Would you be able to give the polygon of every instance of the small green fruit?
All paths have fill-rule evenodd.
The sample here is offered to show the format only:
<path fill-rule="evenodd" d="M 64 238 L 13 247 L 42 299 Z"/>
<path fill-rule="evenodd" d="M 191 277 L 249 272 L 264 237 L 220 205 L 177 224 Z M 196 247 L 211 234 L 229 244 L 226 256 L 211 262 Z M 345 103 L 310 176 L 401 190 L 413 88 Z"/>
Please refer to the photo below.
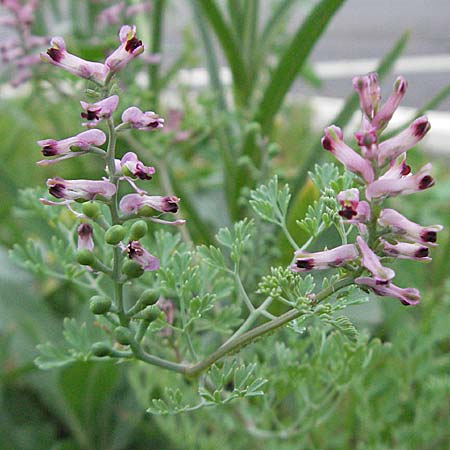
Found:
<path fill-rule="evenodd" d="M 92 252 L 86 249 L 81 249 L 77 251 L 76 255 L 76 259 L 79 264 L 89 266 L 95 263 L 95 257 Z"/>
<path fill-rule="evenodd" d="M 144 269 L 142 268 L 140 264 L 135 261 L 131 260 L 127 260 L 123 263 L 122 268 L 122 272 L 129 278 L 135 278 L 139 277 L 144 273 Z"/>
<path fill-rule="evenodd" d="M 141 239 L 143 237 L 147 234 L 148 228 L 147 223 L 143 220 L 138 220 L 131 226 L 130 233 L 130 240 L 134 241 L 137 240 Z"/>
<path fill-rule="evenodd" d="M 123 345 L 128 345 L 132 342 L 133 338 L 133 334 L 132 333 L 128 328 L 122 326 L 118 326 L 120 327 L 115 328 L 114 333 L 115 338 L 117 342 Z"/>
<path fill-rule="evenodd" d="M 154 215 L 155 213 L 155 212 L 150 206 L 146 205 L 145 205 L 139 209 L 138 214 L 139 216 L 146 217 L 150 217 Z"/>
<path fill-rule="evenodd" d="M 100 315 L 105 314 L 110 311 L 111 305 L 111 301 L 108 297 L 101 296 L 95 295 L 97 296 L 93 296 L 90 300 L 90 309 L 93 314 Z"/>
<path fill-rule="evenodd" d="M 91 348 L 91 352 L 96 356 L 99 357 L 103 357 L 108 356 L 111 354 L 111 350 L 110 345 L 104 342 L 98 342 L 93 344 Z"/>
<path fill-rule="evenodd" d="M 143 292 L 139 298 L 138 302 L 144 305 L 151 305 L 155 304 L 158 300 L 160 296 L 159 292 L 153 289 L 148 289 Z"/>
<path fill-rule="evenodd" d="M 161 310 L 155 305 L 150 305 L 145 308 L 142 312 L 142 318 L 147 321 L 149 322 L 153 322 L 154 321 L 163 314 Z"/>
<path fill-rule="evenodd" d="M 126 233 L 126 229 L 123 226 L 119 225 L 114 225 L 108 229 L 105 234 L 105 240 L 108 244 L 112 245 L 116 245 L 125 238 Z"/>
<path fill-rule="evenodd" d="M 91 202 L 86 202 L 82 204 L 82 211 L 84 215 L 90 218 L 94 219 L 98 217 L 100 215 L 101 211 L 100 207 L 97 203 L 90 201 Z"/>

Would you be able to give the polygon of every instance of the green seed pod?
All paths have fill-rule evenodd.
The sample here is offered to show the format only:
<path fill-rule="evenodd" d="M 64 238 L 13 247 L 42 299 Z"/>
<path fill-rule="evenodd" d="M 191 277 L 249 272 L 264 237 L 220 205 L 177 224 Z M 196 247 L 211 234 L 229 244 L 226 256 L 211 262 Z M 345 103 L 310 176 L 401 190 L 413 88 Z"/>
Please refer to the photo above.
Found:
<path fill-rule="evenodd" d="M 105 240 L 108 244 L 112 245 L 116 245 L 125 238 L 126 233 L 126 229 L 123 226 L 119 225 L 114 225 L 108 229 L 105 234 Z"/>
<path fill-rule="evenodd" d="M 111 305 L 111 301 L 108 297 L 95 295 L 97 296 L 93 296 L 90 300 L 90 309 L 92 313 L 97 315 L 101 315 L 105 314 L 110 311 Z"/>
<path fill-rule="evenodd" d="M 90 251 L 86 249 L 81 249 L 77 251 L 76 255 L 76 259 L 79 264 L 89 266 L 95 263 L 95 258 L 94 254 Z"/>
<path fill-rule="evenodd" d="M 142 318 L 147 321 L 149 322 L 153 322 L 154 321 L 163 314 L 161 310 L 155 305 L 150 305 L 145 308 L 142 312 Z"/>
<path fill-rule="evenodd" d="M 115 328 L 114 333 L 115 338 L 117 342 L 123 345 L 128 345 L 132 342 L 133 338 L 133 334 L 132 333 L 128 328 L 122 326 L 118 326 L 120 327 Z"/>
<path fill-rule="evenodd" d="M 101 211 L 100 207 L 97 203 L 90 201 L 91 202 L 86 202 L 82 204 L 82 211 L 84 215 L 90 218 L 94 219 L 98 217 L 100 215 Z"/>
<path fill-rule="evenodd" d="M 91 352 L 96 356 L 99 357 L 103 357 L 108 356 L 111 354 L 111 350 L 110 345 L 104 342 L 98 342 L 93 344 L 91 348 Z"/>
<path fill-rule="evenodd" d="M 133 240 L 138 240 L 145 236 L 147 234 L 148 228 L 147 223 L 143 220 L 138 220 L 131 226 L 130 233 L 130 240 L 135 241 Z"/>
<path fill-rule="evenodd" d="M 140 264 L 135 261 L 131 260 L 127 260 L 123 263 L 122 268 L 122 272 L 129 278 L 135 278 L 139 277 L 144 273 L 144 269 L 142 268 Z"/>
<path fill-rule="evenodd" d="M 139 209 L 138 214 L 139 216 L 146 217 L 150 217 L 154 215 L 155 213 L 155 212 L 150 206 L 146 205 L 145 205 Z"/>
<path fill-rule="evenodd" d="M 153 289 L 148 289 L 143 292 L 139 298 L 138 302 L 144 305 L 151 305 L 155 304 L 158 300 L 160 296 L 159 292 Z"/>

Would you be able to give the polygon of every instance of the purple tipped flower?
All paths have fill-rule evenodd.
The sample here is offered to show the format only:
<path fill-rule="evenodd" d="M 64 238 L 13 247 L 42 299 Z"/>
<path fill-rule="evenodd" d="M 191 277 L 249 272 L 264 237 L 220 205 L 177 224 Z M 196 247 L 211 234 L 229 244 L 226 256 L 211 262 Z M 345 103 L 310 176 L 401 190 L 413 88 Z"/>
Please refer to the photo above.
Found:
<path fill-rule="evenodd" d="M 437 241 L 437 233 L 444 228 L 440 225 L 434 225 L 423 227 L 409 220 L 393 209 L 382 209 L 378 222 L 382 226 L 391 228 L 392 232 L 400 235 L 420 244 L 423 244 L 427 246 L 435 246 Z"/>
<path fill-rule="evenodd" d="M 122 172 L 125 176 L 129 176 L 134 178 L 138 178 L 142 180 L 151 180 L 152 176 L 155 172 L 155 168 L 150 166 L 146 166 L 138 159 L 137 155 L 133 152 L 128 152 L 119 160 L 115 160 L 117 172 Z"/>
<path fill-rule="evenodd" d="M 352 219 L 353 217 L 357 215 L 357 209 L 359 202 L 359 192 L 357 188 L 353 188 L 341 192 L 337 195 L 337 199 L 342 208 L 338 213 L 342 217 L 348 220 Z"/>
<path fill-rule="evenodd" d="M 320 270 L 332 267 L 338 267 L 356 259 L 359 255 L 355 245 L 351 244 L 346 244 L 333 249 L 320 252 L 312 253 L 305 252 L 301 250 L 297 250 L 295 253 L 295 261 L 291 266 L 291 270 L 295 272 L 307 272 L 313 270 Z"/>
<path fill-rule="evenodd" d="M 402 259 L 407 259 L 423 261 L 431 261 L 431 257 L 428 257 L 429 253 L 428 247 L 416 243 L 412 243 L 398 242 L 396 244 L 392 244 L 384 240 L 381 240 L 386 255 Z"/>
<path fill-rule="evenodd" d="M 341 129 L 334 125 L 324 129 L 325 136 L 322 139 L 322 145 L 324 149 L 329 151 L 349 170 L 360 175 L 369 183 L 373 182 L 374 176 L 373 169 L 369 161 L 363 158 L 347 145 L 343 140 L 343 135 Z"/>
<path fill-rule="evenodd" d="M 377 255 L 372 251 L 364 240 L 358 235 L 356 239 L 360 249 L 362 257 L 361 262 L 363 267 L 364 267 L 371 272 L 376 282 L 380 284 L 389 282 L 395 276 L 395 272 L 392 269 L 384 267 L 381 263 Z"/>
<path fill-rule="evenodd" d="M 385 128 L 387 124 L 388 124 L 403 98 L 405 94 L 407 86 L 407 82 L 404 78 L 400 76 L 396 80 L 394 84 L 394 89 L 391 95 L 376 114 L 372 121 L 372 125 L 378 130 Z"/>
<path fill-rule="evenodd" d="M 431 127 L 427 117 L 426 116 L 422 116 L 417 119 L 406 129 L 397 135 L 380 143 L 378 150 L 378 162 L 380 166 L 387 160 L 393 160 L 413 147 L 427 134 Z"/>
<path fill-rule="evenodd" d="M 93 229 L 91 225 L 87 223 L 81 223 L 77 229 L 78 241 L 77 245 L 78 249 L 86 249 L 92 252 L 94 248 L 93 233 Z"/>
<path fill-rule="evenodd" d="M 373 119 L 378 110 L 380 99 L 380 88 L 378 82 L 377 73 L 370 73 L 363 76 L 357 76 L 352 79 L 353 86 L 359 96 L 361 110 L 363 111 L 369 120 Z"/>
<path fill-rule="evenodd" d="M 94 79 L 99 82 L 104 82 L 109 70 L 104 64 L 84 60 L 67 52 L 64 40 L 60 37 L 54 37 L 51 41 L 52 47 L 48 49 L 46 53 L 41 53 L 41 59 L 50 63 L 82 78 L 90 79 Z"/>
<path fill-rule="evenodd" d="M 47 180 L 47 185 L 49 189 L 49 193 L 55 197 L 67 200 L 92 200 L 97 196 L 101 196 L 108 199 L 114 195 L 116 191 L 116 186 L 108 181 L 92 180 L 65 180 L 59 177 L 55 177 Z"/>
<path fill-rule="evenodd" d="M 100 101 L 92 104 L 83 101 L 79 101 L 83 110 L 80 116 L 88 121 L 82 124 L 84 126 L 91 127 L 96 126 L 99 121 L 110 118 L 112 114 L 116 109 L 118 105 L 119 99 L 118 95 L 113 95 Z"/>
<path fill-rule="evenodd" d="M 148 271 L 152 271 L 160 269 L 160 263 L 157 257 L 153 256 L 146 250 L 142 246 L 139 241 L 131 241 L 126 248 L 129 258 L 135 261 L 140 264 L 143 270 Z"/>
<path fill-rule="evenodd" d="M 360 277 L 355 279 L 355 282 L 360 285 L 365 286 L 369 288 L 374 291 L 377 295 L 382 296 L 386 296 L 395 298 L 399 300 L 404 306 L 417 305 L 420 301 L 420 294 L 418 290 L 414 288 L 401 288 L 397 286 L 392 283 L 384 284 L 380 284 L 372 278 L 368 277 Z"/>
<path fill-rule="evenodd" d="M 105 64 L 112 72 L 116 72 L 122 69 L 130 61 L 144 51 L 144 47 L 141 40 L 136 37 L 136 27 L 125 25 L 121 27 L 119 34 L 120 46 L 106 59 Z"/>
<path fill-rule="evenodd" d="M 96 146 L 104 144 L 106 141 L 106 134 L 102 131 L 97 129 L 93 129 L 82 132 L 75 136 L 64 139 L 59 141 L 51 139 L 37 141 L 37 143 L 41 148 L 42 154 L 47 157 L 66 154 L 70 152 L 72 147 L 75 147 L 80 150 L 85 151 L 89 150 L 90 145 L 94 145 Z"/>
<path fill-rule="evenodd" d="M 160 118 L 157 114 L 152 111 L 142 112 L 139 108 L 135 107 L 129 107 L 123 112 L 122 117 L 122 121 L 125 123 L 129 123 L 131 127 L 137 129 L 146 131 L 147 130 L 153 130 L 158 128 L 162 128 L 164 124 L 164 119 Z"/>
<path fill-rule="evenodd" d="M 176 213 L 178 210 L 178 203 L 180 199 L 174 196 L 152 196 L 137 194 L 127 194 L 120 200 L 119 208 L 123 213 L 128 215 L 133 213 L 137 214 L 141 208 L 146 206 L 151 208 L 160 212 L 165 212 Z"/>
<path fill-rule="evenodd" d="M 395 179 L 391 176 L 385 177 L 381 177 L 369 185 L 366 190 L 366 197 L 369 201 L 373 198 L 387 197 L 399 195 L 405 195 L 424 190 L 433 186 L 435 181 L 431 175 L 432 164 L 428 163 L 419 170 L 416 174 L 403 177 L 399 179 Z"/>

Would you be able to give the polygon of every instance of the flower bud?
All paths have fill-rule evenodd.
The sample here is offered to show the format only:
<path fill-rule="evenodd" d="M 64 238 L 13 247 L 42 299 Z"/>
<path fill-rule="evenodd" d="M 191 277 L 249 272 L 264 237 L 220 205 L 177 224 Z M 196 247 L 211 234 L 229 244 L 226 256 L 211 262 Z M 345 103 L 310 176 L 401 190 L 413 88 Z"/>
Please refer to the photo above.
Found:
<path fill-rule="evenodd" d="M 90 251 L 86 249 L 81 249 L 77 251 L 76 255 L 76 259 L 79 264 L 87 266 L 93 265 L 95 261 L 95 257 L 94 254 Z"/>
<path fill-rule="evenodd" d="M 142 312 L 142 318 L 148 322 L 152 322 L 159 318 L 159 317 L 163 315 L 162 311 L 155 305 L 150 305 L 145 308 Z"/>
<path fill-rule="evenodd" d="M 97 203 L 90 201 L 91 202 L 86 202 L 82 204 L 82 211 L 84 215 L 90 218 L 95 219 L 100 215 L 101 211 L 100 207 Z"/>
<path fill-rule="evenodd" d="M 144 305 L 151 305 L 155 304 L 158 300 L 160 296 L 159 292 L 153 289 L 146 289 L 141 295 L 138 302 Z"/>
<path fill-rule="evenodd" d="M 137 278 L 141 276 L 144 272 L 144 270 L 141 265 L 137 262 L 133 260 L 127 260 L 123 263 L 122 268 L 122 272 L 129 278 Z"/>
<path fill-rule="evenodd" d="M 120 327 L 115 328 L 114 333 L 115 338 L 118 343 L 124 345 L 128 345 L 132 342 L 133 338 L 133 334 L 132 333 L 128 328 L 122 326 L 118 326 Z"/>
<path fill-rule="evenodd" d="M 104 342 L 97 342 L 92 345 L 91 350 L 94 356 L 101 357 L 109 356 L 111 353 L 111 348 L 109 344 Z"/>
<path fill-rule="evenodd" d="M 90 309 L 92 313 L 97 315 L 101 315 L 105 314 L 110 311 L 111 304 L 111 300 L 108 297 L 95 295 L 97 296 L 93 296 L 90 300 Z"/>
<path fill-rule="evenodd" d="M 108 244 L 113 245 L 117 245 L 120 241 L 124 239 L 126 234 L 126 231 L 124 227 L 120 225 L 114 225 L 108 229 L 105 234 L 105 240 Z"/>
<path fill-rule="evenodd" d="M 137 240 L 141 239 L 143 237 L 147 234 L 148 228 L 147 223 L 143 220 L 139 220 L 132 225 L 130 231 L 130 240 L 134 241 Z"/>

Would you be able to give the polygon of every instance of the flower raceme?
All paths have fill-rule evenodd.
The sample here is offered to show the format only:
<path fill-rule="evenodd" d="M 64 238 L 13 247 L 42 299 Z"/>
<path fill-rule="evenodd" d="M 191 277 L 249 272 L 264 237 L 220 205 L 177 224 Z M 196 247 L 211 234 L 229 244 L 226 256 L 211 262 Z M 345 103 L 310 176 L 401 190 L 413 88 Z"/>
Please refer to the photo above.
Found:
<path fill-rule="evenodd" d="M 364 289 L 373 291 L 376 295 L 397 298 L 403 305 L 414 305 L 420 302 L 420 294 L 416 288 L 401 288 L 392 283 L 395 272 L 382 264 L 382 258 L 393 258 L 430 261 L 429 248 L 436 245 L 437 233 L 442 230 L 442 225 L 421 226 L 409 220 L 395 210 L 382 207 L 382 202 L 389 197 L 412 194 L 434 186 L 434 180 L 431 174 L 431 164 L 427 164 L 414 174 L 406 162 L 406 153 L 420 141 L 430 129 L 430 124 L 426 116 L 420 117 L 398 135 L 381 141 L 381 135 L 404 97 L 407 85 L 404 77 L 398 77 L 394 84 L 393 92 L 385 103 L 381 105 L 381 96 L 376 73 L 353 78 L 353 85 L 359 96 L 362 118 L 360 130 L 354 135 L 360 150 L 359 154 L 343 141 L 343 132 L 335 125 L 325 128 L 322 143 L 323 148 L 331 153 L 350 171 L 360 176 L 360 189 L 352 188 L 341 192 L 336 196 L 341 209 L 338 213 L 344 226 L 356 225 L 359 234 L 356 238 L 356 244 L 346 244 L 326 251 L 309 253 L 297 249 L 291 269 L 295 272 L 304 272 L 335 267 L 340 267 L 356 274 L 355 283 Z M 359 200 L 363 193 L 366 200 Z"/>
<path fill-rule="evenodd" d="M 41 58 L 79 77 L 95 81 L 101 88 L 98 93 L 101 98 L 92 104 L 81 100 L 81 117 L 86 120 L 82 125 L 90 129 L 62 140 L 47 139 L 36 142 L 47 159 L 38 162 L 39 165 L 46 165 L 84 154 L 89 154 L 103 159 L 107 178 L 96 180 L 67 180 L 57 176 L 47 180 L 48 193 L 59 201 L 41 198 L 41 204 L 67 207 L 80 222 L 77 228 L 77 247 L 81 257 L 76 260 L 91 272 L 102 271 L 117 281 L 121 275 L 119 270 L 121 266 L 122 274 L 131 277 L 141 276 L 144 271 L 159 270 L 159 260 L 144 248 L 139 239 L 145 236 L 147 228 L 146 221 L 135 226 L 128 245 L 124 244 L 127 233 L 126 221 L 136 220 L 135 214 L 140 214 L 150 222 L 179 226 L 186 222 L 182 219 L 169 221 L 153 216 L 154 211 L 161 213 L 178 211 L 179 198 L 175 196 L 148 195 L 146 191 L 137 186 L 135 182 L 149 182 L 155 172 L 155 168 L 142 163 L 134 152 L 129 151 L 120 159 L 116 159 L 116 135 L 121 129 L 130 128 L 146 131 L 162 128 L 165 121 L 152 111 L 145 112 L 134 106 L 127 107 L 122 115 L 122 123 L 114 127 L 114 115 L 119 103 L 119 95 L 111 95 L 113 75 L 145 50 L 142 43 L 136 36 L 136 26 L 123 25 L 119 31 L 120 46 L 107 57 L 104 63 L 86 61 L 67 52 L 64 40 L 58 36 L 51 40 L 52 46 Z M 113 270 L 94 256 L 94 227 L 99 227 L 99 233 L 104 233 L 104 243 L 115 246 Z M 136 192 L 119 198 L 119 190 L 122 181 L 127 181 Z M 102 130 L 94 128 L 103 120 L 108 120 L 108 137 Z M 100 147 L 108 140 L 107 150 Z M 123 259 L 132 259 L 119 266 Z M 83 203 L 80 213 L 78 203 Z M 98 203 L 103 203 L 105 208 L 100 207 Z M 103 213 L 109 208 L 109 214 Z"/>

